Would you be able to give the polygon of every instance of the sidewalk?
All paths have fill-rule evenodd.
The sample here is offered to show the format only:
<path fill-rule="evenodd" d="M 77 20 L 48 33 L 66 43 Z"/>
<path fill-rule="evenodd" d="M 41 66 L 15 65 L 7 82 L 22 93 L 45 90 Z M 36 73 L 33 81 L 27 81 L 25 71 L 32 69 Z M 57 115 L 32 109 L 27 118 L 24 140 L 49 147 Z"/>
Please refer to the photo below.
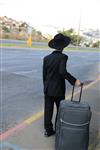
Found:
<path fill-rule="evenodd" d="M 1 145 L 2 145 L 2 149 L 0 150 L 54 150 L 55 135 L 48 138 L 45 138 L 43 134 L 44 130 L 43 129 L 43 115 L 42 117 L 33 122 L 25 128 L 20 130 L 16 130 L 18 131 L 4 140 Z M 100 136 L 98 136 L 98 129 L 100 133 L 100 97 L 99 93 L 100 89 L 100 81 L 91 86 L 87 89 L 83 91 L 82 100 L 87 100 L 88 98 L 88 102 L 91 106 L 92 112 L 93 112 L 92 117 L 90 129 L 90 141 L 89 150 L 100 150 Z M 95 100 L 95 104 L 94 106 L 94 102 Z M 76 97 L 77 99 L 77 96 Z"/>

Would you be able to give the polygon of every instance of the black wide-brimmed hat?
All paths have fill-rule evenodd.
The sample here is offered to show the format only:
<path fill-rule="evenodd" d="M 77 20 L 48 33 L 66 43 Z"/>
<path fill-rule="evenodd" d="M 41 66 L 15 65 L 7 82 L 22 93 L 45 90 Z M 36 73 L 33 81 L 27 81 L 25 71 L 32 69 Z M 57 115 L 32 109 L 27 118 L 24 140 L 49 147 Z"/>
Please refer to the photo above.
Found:
<path fill-rule="evenodd" d="M 62 35 L 64 34 L 58 33 L 60 34 L 55 35 L 53 39 L 49 41 L 48 46 L 51 48 L 58 49 L 62 49 L 69 45 L 70 41 L 71 41 L 70 37 L 66 36 Z"/>

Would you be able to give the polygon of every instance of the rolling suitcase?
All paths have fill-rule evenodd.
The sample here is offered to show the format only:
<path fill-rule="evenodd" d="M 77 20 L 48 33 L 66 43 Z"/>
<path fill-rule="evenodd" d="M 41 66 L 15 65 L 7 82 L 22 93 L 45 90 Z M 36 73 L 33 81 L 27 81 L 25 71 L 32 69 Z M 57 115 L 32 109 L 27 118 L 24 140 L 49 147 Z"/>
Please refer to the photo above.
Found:
<path fill-rule="evenodd" d="M 91 118 L 91 112 L 90 107 L 87 103 L 83 102 L 79 102 L 81 101 L 82 89 L 83 85 L 82 83 L 80 94 L 79 101 L 73 101 L 73 95 L 75 86 L 73 86 L 71 101 L 65 100 L 61 101 L 59 110 L 57 119 L 56 128 L 55 146 L 55 149 L 58 150 L 88 150 L 89 138 L 89 126 Z"/>

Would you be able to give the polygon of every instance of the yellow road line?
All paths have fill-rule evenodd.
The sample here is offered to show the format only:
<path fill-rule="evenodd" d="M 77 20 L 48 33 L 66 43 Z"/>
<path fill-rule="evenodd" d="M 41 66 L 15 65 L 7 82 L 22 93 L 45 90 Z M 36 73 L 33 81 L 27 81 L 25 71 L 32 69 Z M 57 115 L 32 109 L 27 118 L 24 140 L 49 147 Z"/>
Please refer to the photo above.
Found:
<path fill-rule="evenodd" d="M 24 123 L 29 124 L 30 124 L 34 121 L 40 119 L 38 118 L 42 117 L 44 112 L 42 111 L 40 112 L 39 112 L 29 118 L 24 121 Z"/>
<path fill-rule="evenodd" d="M 35 121 L 42 117 L 44 113 L 44 111 L 40 111 L 42 112 L 39 112 L 29 118 L 24 121 L 24 123 L 29 124 L 30 124 Z M 88 89 L 90 87 L 96 83 L 96 82 L 100 80 L 100 76 L 97 78 L 98 79 L 88 85 L 84 87 L 84 90 Z M 66 98 L 66 100 L 70 98 L 71 97 L 71 93 L 70 95 L 66 96 L 65 100 Z M 77 93 L 76 91 L 74 95 L 77 95 L 80 91 L 77 91 Z"/>

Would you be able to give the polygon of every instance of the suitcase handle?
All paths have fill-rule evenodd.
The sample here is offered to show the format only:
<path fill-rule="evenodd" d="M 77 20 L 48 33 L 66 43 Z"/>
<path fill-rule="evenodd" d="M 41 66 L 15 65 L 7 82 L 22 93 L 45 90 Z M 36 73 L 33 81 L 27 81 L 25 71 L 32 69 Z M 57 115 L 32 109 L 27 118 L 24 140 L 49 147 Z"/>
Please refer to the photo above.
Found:
<path fill-rule="evenodd" d="M 79 99 L 79 103 L 81 101 L 82 91 L 83 87 L 83 83 L 81 83 L 81 87 Z M 71 101 L 73 101 L 73 98 L 75 86 L 74 84 L 72 91 Z"/>

